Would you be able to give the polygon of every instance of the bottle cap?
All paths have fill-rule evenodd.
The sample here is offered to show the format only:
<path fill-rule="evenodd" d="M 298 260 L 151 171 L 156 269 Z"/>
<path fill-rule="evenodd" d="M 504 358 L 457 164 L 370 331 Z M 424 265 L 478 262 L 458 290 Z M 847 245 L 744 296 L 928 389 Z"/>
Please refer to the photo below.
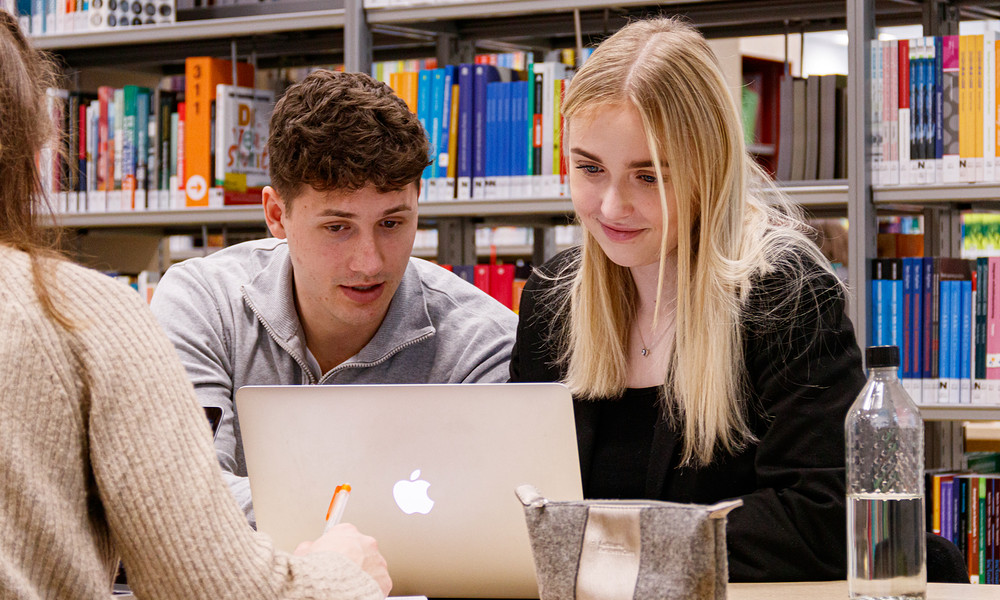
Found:
<path fill-rule="evenodd" d="M 899 348 L 896 346 L 871 346 L 866 349 L 866 364 L 868 369 L 876 368 L 895 367 L 899 367 L 900 363 Z"/>

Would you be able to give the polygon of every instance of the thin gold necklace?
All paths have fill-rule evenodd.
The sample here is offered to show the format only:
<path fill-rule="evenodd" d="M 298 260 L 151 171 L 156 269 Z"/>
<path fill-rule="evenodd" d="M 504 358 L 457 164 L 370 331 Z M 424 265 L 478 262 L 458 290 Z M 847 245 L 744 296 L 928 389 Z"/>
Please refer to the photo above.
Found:
<path fill-rule="evenodd" d="M 642 357 L 647 357 L 650 353 L 648 346 L 645 341 L 641 331 L 641 328 L 637 325 L 636 329 L 639 335 L 640 339 L 642 343 L 641 352 Z"/>

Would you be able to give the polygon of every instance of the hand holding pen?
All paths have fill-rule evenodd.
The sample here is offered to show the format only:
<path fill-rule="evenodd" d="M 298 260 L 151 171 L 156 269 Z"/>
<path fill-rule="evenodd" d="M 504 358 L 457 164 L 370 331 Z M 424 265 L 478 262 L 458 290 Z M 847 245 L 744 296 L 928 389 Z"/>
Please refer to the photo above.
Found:
<path fill-rule="evenodd" d="M 324 530 L 324 534 L 341 521 L 351 490 L 351 486 L 347 483 L 336 486 L 326 517 L 326 524 Z"/>
<path fill-rule="evenodd" d="M 352 524 L 337 524 L 342 518 L 351 489 L 350 484 L 343 484 L 336 487 L 327 513 L 326 524 L 323 535 L 313 542 L 302 542 L 295 551 L 295 555 L 305 555 L 317 552 L 336 552 L 348 558 L 373 578 L 385 595 L 391 590 L 391 582 L 384 557 L 379 553 L 376 542 L 373 538 L 360 533 Z"/>

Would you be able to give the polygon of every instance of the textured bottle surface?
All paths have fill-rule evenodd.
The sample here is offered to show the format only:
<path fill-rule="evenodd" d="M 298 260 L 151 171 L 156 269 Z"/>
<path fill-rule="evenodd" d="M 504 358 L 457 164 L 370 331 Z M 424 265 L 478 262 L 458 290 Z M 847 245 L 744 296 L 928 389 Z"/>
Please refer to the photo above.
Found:
<path fill-rule="evenodd" d="M 918 410 L 896 378 L 894 369 L 873 369 L 868 382 L 849 412 L 845 423 L 848 515 L 848 582 L 851 599 L 913 600 L 926 598 L 926 563 L 923 473 L 923 424 Z"/>

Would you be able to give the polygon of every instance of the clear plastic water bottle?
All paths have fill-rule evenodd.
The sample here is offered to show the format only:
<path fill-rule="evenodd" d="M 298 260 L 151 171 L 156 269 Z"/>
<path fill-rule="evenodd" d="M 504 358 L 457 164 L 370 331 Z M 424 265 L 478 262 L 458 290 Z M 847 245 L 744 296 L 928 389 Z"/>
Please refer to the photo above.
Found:
<path fill-rule="evenodd" d="M 848 517 L 848 580 L 850 599 L 924 599 L 926 595 L 926 562 L 924 496 L 924 425 L 918 409 L 898 380 L 899 350 L 895 345 L 867 348 L 868 380 L 849 412 L 845 422 Z"/>

